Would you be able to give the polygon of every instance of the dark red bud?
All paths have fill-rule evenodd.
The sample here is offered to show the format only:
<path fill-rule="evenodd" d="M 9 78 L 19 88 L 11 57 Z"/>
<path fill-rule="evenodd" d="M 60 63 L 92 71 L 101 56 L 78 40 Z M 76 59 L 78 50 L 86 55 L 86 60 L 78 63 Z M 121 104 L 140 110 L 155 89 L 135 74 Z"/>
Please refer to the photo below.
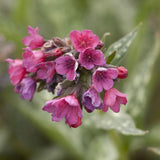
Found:
<path fill-rule="evenodd" d="M 61 48 L 55 48 L 54 50 L 53 48 L 52 54 L 51 52 L 52 56 L 57 57 L 61 56 L 63 54 L 63 50 L 62 52 Z"/>
<path fill-rule="evenodd" d="M 99 41 L 98 46 L 97 44 L 96 49 L 101 49 L 104 45 L 105 44 L 101 41 Z"/>
<path fill-rule="evenodd" d="M 128 70 L 124 67 L 121 66 L 117 68 L 118 70 L 118 77 L 119 79 L 123 79 L 127 78 L 128 74 Z"/>

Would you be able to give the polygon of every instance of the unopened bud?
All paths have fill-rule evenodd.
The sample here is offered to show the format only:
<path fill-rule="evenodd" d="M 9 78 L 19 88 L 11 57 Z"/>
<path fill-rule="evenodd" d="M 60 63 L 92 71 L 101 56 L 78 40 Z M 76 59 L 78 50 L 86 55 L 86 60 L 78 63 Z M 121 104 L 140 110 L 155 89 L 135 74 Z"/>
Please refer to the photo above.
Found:
<path fill-rule="evenodd" d="M 123 79 L 127 78 L 128 74 L 128 70 L 124 67 L 121 66 L 117 68 L 118 72 L 118 77 L 119 79 Z"/>
<path fill-rule="evenodd" d="M 71 47 L 67 46 L 62 48 L 61 49 L 63 53 L 66 53 L 71 51 Z"/>
<path fill-rule="evenodd" d="M 57 37 L 54 37 L 53 40 L 55 44 L 59 47 L 63 47 L 68 45 L 65 43 L 66 42 L 61 39 Z"/>
<path fill-rule="evenodd" d="M 105 44 L 101 41 L 99 41 L 98 46 L 97 44 L 96 49 L 101 49 L 104 45 Z"/>
<path fill-rule="evenodd" d="M 52 56 L 57 57 L 61 56 L 63 54 L 63 50 L 62 52 L 61 48 L 57 48 L 53 49 L 53 50 L 51 54 Z"/>
<path fill-rule="evenodd" d="M 47 52 L 53 49 L 53 48 L 57 48 L 56 47 L 54 44 L 53 40 L 49 40 L 45 43 L 44 44 L 41 49 L 42 52 Z"/>

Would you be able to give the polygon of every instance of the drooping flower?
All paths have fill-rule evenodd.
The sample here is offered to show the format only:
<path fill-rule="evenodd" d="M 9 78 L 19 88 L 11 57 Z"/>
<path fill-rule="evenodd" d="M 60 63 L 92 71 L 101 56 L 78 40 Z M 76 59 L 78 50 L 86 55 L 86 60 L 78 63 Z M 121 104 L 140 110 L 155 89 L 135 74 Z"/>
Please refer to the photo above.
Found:
<path fill-rule="evenodd" d="M 46 61 L 48 62 L 43 62 L 37 65 L 37 77 L 39 77 L 41 79 L 45 80 L 46 78 L 46 83 L 49 83 L 52 79 L 56 72 L 55 66 L 55 62 L 53 61 Z"/>
<path fill-rule="evenodd" d="M 35 49 L 42 46 L 44 44 L 44 40 L 43 37 L 38 34 L 38 32 L 39 28 L 37 26 L 35 29 L 30 26 L 28 26 L 28 33 L 30 35 L 25 37 L 25 39 L 24 37 L 22 41 L 24 45 L 30 47 L 31 49 Z"/>
<path fill-rule="evenodd" d="M 73 81 L 75 79 L 76 75 L 76 71 L 78 67 L 78 63 L 75 58 L 71 55 L 69 54 L 65 54 L 67 55 L 64 55 L 56 59 L 56 69 L 57 73 L 59 73 L 61 75 L 65 75 L 68 80 Z"/>
<path fill-rule="evenodd" d="M 29 77 L 25 78 L 21 81 L 21 83 L 16 86 L 15 87 L 14 91 L 19 94 L 21 94 L 21 98 L 23 99 L 27 99 L 31 101 L 32 101 L 33 96 L 35 92 L 36 86 L 36 81 L 33 79 Z"/>
<path fill-rule="evenodd" d="M 23 49 L 25 50 L 25 51 L 22 56 L 23 56 L 23 65 L 26 69 L 27 71 L 32 73 L 36 72 L 37 68 L 36 67 L 39 63 L 44 62 L 45 58 L 44 60 L 44 56 L 43 52 L 42 52 L 39 50 L 32 50 L 28 47 Z"/>
<path fill-rule="evenodd" d="M 97 37 L 94 33 L 93 35 L 93 32 L 90 30 L 82 30 L 81 32 L 76 30 L 73 30 L 70 34 L 70 38 L 73 45 L 76 51 L 81 52 L 83 52 L 85 49 L 90 48 L 94 48 L 98 45 L 99 41 L 98 35 Z"/>
<path fill-rule="evenodd" d="M 80 107 L 79 101 L 77 99 L 74 95 L 71 95 L 61 98 L 54 99 L 46 102 L 46 105 L 41 109 L 43 110 L 49 112 L 47 113 L 52 113 L 52 121 L 57 121 L 57 122 L 61 121 L 62 118 L 65 118 L 65 123 L 69 125 L 70 127 L 74 127 L 75 128 L 79 126 L 82 122 L 81 123 L 82 115 L 82 111 Z"/>
<path fill-rule="evenodd" d="M 99 50 L 96 50 L 92 48 L 90 48 L 86 49 L 83 53 L 82 51 L 79 56 L 79 61 L 81 65 L 82 66 L 89 70 L 93 68 L 95 66 L 93 65 L 97 65 L 101 66 L 105 64 L 106 62 L 104 58 L 104 54 Z"/>
<path fill-rule="evenodd" d="M 123 79 L 127 78 L 128 74 L 128 71 L 125 67 L 121 66 L 119 67 L 117 67 L 118 73 L 118 77 L 119 79 Z"/>
<path fill-rule="evenodd" d="M 9 67 L 8 72 L 10 76 L 11 83 L 14 85 L 15 85 L 19 84 L 24 77 L 26 73 L 26 69 L 22 66 L 22 62 L 23 64 L 22 60 L 18 59 L 13 60 L 11 59 L 6 59 L 7 62 L 9 62 Z"/>
<path fill-rule="evenodd" d="M 101 109 L 102 105 L 102 102 L 100 97 L 99 96 L 97 91 L 92 87 L 93 88 L 91 88 L 84 93 L 82 99 L 82 103 L 84 106 L 87 112 L 91 112 L 95 109 Z"/>
<path fill-rule="evenodd" d="M 120 104 L 122 104 L 126 105 L 127 101 L 126 95 L 127 97 L 127 95 L 120 92 L 116 89 L 114 88 L 112 88 L 110 89 L 106 91 L 105 90 L 104 100 L 104 104 L 102 110 L 104 112 L 106 112 L 108 109 L 109 106 L 111 110 L 117 113 L 120 111 Z"/>
<path fill-rule="evenodd" d="M 118 74 L 118 73 L 117 69 L 111 68 L 107 69 L 102 67 L 100 67 L 93 73 L 92 82 L 94 87 L 97 91 L 98 92 L 102 92 L 103 88 L 106 90 L 110 90 L 108 89 L 112 88 L 113 84 L 114 84 L 113 80 L 117 78 Z"/>

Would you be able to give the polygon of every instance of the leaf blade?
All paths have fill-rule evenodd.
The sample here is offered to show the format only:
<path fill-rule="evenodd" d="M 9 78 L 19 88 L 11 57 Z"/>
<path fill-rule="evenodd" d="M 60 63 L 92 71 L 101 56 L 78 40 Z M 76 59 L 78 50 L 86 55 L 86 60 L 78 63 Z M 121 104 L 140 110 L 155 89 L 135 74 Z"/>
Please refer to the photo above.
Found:
<path fill-rule="evenodd" d="M 119 114 L 108 111 L 109 112 L 101 114 L 95 113 L 97 114 L 92 114 L 92 116 L 86 118 L 88 119 L 84 121 L 86 126 L 90 126 L 94 127 L 98 129 L 109 130 L 115 129 L 121 133 L 125 135 L 131 135 L 140 136 L 145 134 L 149 132 L 148 131 L 144 131 L 136 128 L 133 120 L 130 115 L 129 115 L 126 113 L 121 111 Z"/>
<path fill-rule="evenodd" d="M 138 26 L 129 33 L 123 37 L 121 39 L 110 45 L 106 52 L 104 54 L 105 56 L 109 56 L 114 52 L 116 51 L 114 50 L 117 50 L 116 55 L 113 60 L 112 63 L 113 64 L 117 64 L 125 55 L 132 42 L 136 36 L 140 26 L 141 26 L 141 22 Z"/>

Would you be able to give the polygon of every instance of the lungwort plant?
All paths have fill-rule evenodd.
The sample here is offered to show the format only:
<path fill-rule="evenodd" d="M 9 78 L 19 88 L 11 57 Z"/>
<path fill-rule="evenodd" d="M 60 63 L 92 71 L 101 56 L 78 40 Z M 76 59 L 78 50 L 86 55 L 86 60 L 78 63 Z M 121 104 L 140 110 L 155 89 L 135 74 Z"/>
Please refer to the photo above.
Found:
<path fill-rule="evenodd" d="M 120 83 L 121 79 L 127 78 L 128 74 L 128 70 L 124 67 L 119 65 L 119 63 L 126 53 L 130 45 L 137 33 L 139 25 L 134 30 L 118 41 L 112 44 L 107 50 L 105 45 L 104 47 L 105 33 L 102 40 L 90 30 L 84 30 L 80 31 L 76 30 L 71 31 L 68 37 L 63 38 L 55 37 L 49 40 L 45 40 L 38 32 L 38 26 L 34 29 L 30 25 L 28 28 L 28 34 L 22 41 L 26 48 L 23 48 L 24 51 L 22 55 L 22 59 L 5 59 L 9 63 L 9 67 L 8 74 L 9 72 L 11 82 L 14 86 L 14 91 L 22 96 L 20 98 L 32 101 L 35 91 L 39 92 L 43 90 L 46 90 L 53 93 L 53 99 L 47 101 L 42 110 L 51 113 L 52 121 L 61 121 L 64 117 L 65 123 L 74 128 L 79 127 L 84 122 L 85 126 L 89 124 L 104 129 L 110 129 L 114 128 L 125 134 L 141 135 L 146 133 L 145 132 L 135 128 L 134 123 L 129 115 L 124 112 L 118 113 L 121 105 L 127 105 L 127 95 L 117 90 L 114 86 L 115 83 Z M 100 110 L 96 114 L 92 114 L 88 124 L 87 118 L 83 120 L 83 116 L 82 109 L 90 113 L 96 110 Z M 107 116 L 107 121 L 105 115 L 100 113 L 111 111 L 116 113 L 112 113 Z M 127 122 L 120 123 L 121 119 L 125 119 Z M 120 115 L 116 119 L 114 114 Z M 118 127 L 118 120 L 120 125 Z"/>

